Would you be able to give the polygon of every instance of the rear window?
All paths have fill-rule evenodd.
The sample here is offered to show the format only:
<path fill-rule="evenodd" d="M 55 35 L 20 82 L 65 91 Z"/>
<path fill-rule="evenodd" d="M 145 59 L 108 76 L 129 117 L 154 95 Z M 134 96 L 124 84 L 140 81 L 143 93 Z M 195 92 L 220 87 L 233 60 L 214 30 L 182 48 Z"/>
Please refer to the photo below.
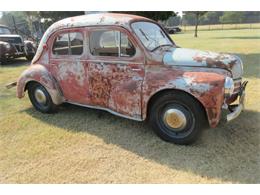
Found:
<path fill-rule="evenodd" d="M 74 33 L 65 33 L 58 35 L 55 39 L 53 46 L 52 51 L 54 55 L 81 55 L 83 52 L 83 37 L 81 33 L 77 32 L 72 32 Z"/>

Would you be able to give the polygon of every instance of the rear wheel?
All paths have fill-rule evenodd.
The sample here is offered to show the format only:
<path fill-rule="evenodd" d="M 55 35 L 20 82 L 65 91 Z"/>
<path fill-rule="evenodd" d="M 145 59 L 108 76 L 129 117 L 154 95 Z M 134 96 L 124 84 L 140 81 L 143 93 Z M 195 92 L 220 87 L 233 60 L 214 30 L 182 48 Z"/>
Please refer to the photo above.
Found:
<path fill-rule="evenodd" d="M 31 83 L 28 87 L 28 94 L 31 102 L 35 109 L 43 113 L 52 113 L 56 111 L 57 110 L 57 106 L 53 103 L 50 95 L 48 92 L 41 84 L 37 83 Z"/>
<path fill-rule="evenodd" d="M 164 140 L 178 144 L 191 144 L 196 140 L 200 133 L 202 128 L 205 121 L 205 114 L 203 109 L 199 102 L 195 99 L 189 95 L 182 92 L 166 92 L 156 99 L 151 106 L 149 114 L 150 123 L 154 130 L 157 135 Z"/>

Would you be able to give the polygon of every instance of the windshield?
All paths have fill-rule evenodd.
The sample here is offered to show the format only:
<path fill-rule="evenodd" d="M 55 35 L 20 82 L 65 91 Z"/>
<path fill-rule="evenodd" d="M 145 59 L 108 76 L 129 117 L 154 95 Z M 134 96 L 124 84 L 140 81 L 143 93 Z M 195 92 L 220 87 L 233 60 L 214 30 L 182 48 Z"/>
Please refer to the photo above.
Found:
<path fill-rule="evenodd" d="M 161 28 L 157 24 L 149 22 L 136 22 L 132 24 L 132 27 L 134 31 L 137 35 L 138 37 L 146 48 L 151 51 L 161 46 L 168 45 L 173 45 L 173 43 L 171 41 Z"/>
<path fill-rule="evenodd" d="M 10 30 L 9 29 L 4 27 L 0 27 L 0 34 L 11 34 Z"/>

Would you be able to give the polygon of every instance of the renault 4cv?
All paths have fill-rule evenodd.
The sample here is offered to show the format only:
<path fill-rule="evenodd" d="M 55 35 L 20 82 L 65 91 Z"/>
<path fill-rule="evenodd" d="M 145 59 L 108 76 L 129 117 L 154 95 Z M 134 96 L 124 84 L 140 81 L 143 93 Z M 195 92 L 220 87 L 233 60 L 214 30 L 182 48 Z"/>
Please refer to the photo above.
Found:
<path fill-rule="evenodd" d="M 22 73 L 17 82 L 17 97 L 22 98 L 27 90 L 32 105 L 40 112 L 49 113 L 56 111 L 57 107 L 64 102 L 92 108 L 105 110 L 122 117 L 139 121 L 148 120 L 153 128 L 156 134 L 164 140 L 178 144 L 189 144 L 195 141 L 204 126 L 216 127 L 221 117 L 222 109 L 227 109 L 230 113 L 225 114 L 227 121 L 233 120 L 240 114 L 244 107 L 246 81 L 242 82 L 243 67 L 241 59 L 234 55 L 196 50 L 178 47 L 161 26 L 154 21 L 140 16 L 122 14 L 102 13 L 66 18 L 51 25 L 45 33 L 29 68 Z M 237 100 L 238 104 L 233 104 Z"/>

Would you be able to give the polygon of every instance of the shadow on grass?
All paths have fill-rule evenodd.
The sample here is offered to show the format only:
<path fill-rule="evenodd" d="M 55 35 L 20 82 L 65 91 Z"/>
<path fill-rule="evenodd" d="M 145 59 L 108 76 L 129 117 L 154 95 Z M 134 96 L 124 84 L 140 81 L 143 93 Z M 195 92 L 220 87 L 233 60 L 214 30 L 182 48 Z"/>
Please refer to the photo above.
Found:
<path fill-rule="evenodd" d="M 254 39 L 260 39 L 260 36 L 235 36 L 231 37 L 213 37 L 213 39 L 243 39 L 247 40 Z"/>
<path fill-rule="evenodd" d="M 187 172 L 191 172 L 202 177 L 220 179 L 225 182 L 252 183 L 260 183 L 259 168 L 259 113 L 247 110 L 241 114 L 238 119 L 228 124 L 221 122 L 218 128 L 214 129 L 205 130 L 202 135 L 196 143 L 190 146 L 180 146 L 168 143 L 163 141 L 156 136 L 145 122 L 137 122 L 115 116 L 107 112 L 80 107 L 67 104 L 61 107 L 58 113 L 52 115 L 42 114 L 36 111 L 32 107 L 23 111 L 35 118 L 44 122 L 64 129 L 64 131 L 81 132 L 94 135 L 102 139 L 109 144 L 113 144 L 138 155 L 142 157 L 173 169 Z"/>

